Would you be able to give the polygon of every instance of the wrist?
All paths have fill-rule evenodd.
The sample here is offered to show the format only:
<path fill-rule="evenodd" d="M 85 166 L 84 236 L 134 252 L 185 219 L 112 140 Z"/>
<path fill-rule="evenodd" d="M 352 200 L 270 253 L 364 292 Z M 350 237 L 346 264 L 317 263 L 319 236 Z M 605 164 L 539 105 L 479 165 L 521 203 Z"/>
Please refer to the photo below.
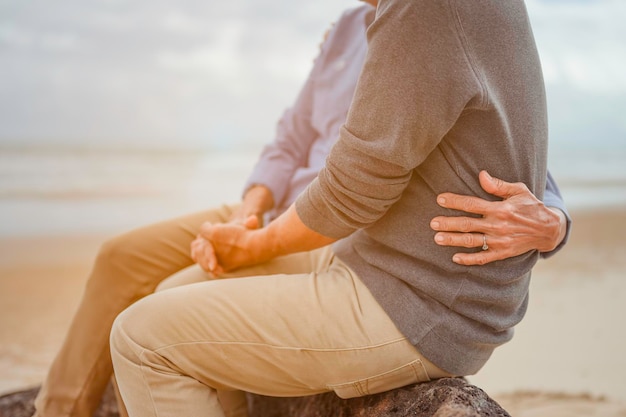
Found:
<path fill-rule="evenodd" d="M 257 263 L 265 262 L 281 255 L 281 248 L 279 239 L 277 239 L 277 234 L 272 226 L 270 222 L 270 226 L 255 230 L 251 235 L 251 245 L 248 247 L 255 248 L 256 253 L 255 256 Z"/>
<path fill-rule="evenodd" d="M 266 212 L 272 209 L 274 205 L 273 193 L 270 189 L 263 185 L 259 184 L 254 184 L 245 192 L 243 199 L 243 205 L 245 209 L 246 215 L 254 215 L 261 216 Z"/>
<path fill-rule="evenodd" d="M 555 223 L 556 230 L 552 235 L 553 237 L 550 246 L 549 250 L 545 250 L 542 252 L 549 252 L 557 248 L 561 243 L 565 237 L 567 229 L 567 219 L 564 213 L 561 209 L 554 207 L 547 206 L 547 209 L 551 211 L 556 217 L 558 219 Z"/>

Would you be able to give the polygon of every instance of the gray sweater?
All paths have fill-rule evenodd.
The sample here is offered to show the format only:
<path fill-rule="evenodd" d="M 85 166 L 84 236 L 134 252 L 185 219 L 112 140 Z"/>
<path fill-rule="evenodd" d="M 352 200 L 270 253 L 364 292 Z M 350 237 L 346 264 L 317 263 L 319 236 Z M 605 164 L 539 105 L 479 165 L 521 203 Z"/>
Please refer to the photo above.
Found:
<path fill-rule="evenodd" d="M 546 181 L 547 119 L 544 87 L 538 55 L 523 0 L 380 0 L 375 21 L 368 29 L 369 51 L 346 122 L 318 178 L 299 196 L 295 207 L 304 224 L 323 235 L 342 239 L 334 245 L 335 254 L 356 272 L 399 328 L 424 356 L 443 369 L 460 376 L 478 372 L 496 347 L 511 339 L 514 327 L 523 317 L 527 307 L 530 271 L 540 255 L 535 251 L 482 266 L 462 266 L 451 262 L 452 255 L 460 249 L 436 246 L 429 221 L 443 211 L 436 203 L 436 194 L 447 191 L 493 199 L 481 189 L 477 178 L 481 168 L 509 182 L 523 181 L 537 197 L 542 197 Z M 447 215 L 461 214 L 450 210 Z"/>

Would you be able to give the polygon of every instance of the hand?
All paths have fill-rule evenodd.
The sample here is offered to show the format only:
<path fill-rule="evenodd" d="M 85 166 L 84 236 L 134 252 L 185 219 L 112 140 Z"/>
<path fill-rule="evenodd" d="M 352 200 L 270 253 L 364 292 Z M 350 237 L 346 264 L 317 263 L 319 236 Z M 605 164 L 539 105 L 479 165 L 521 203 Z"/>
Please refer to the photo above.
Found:
<path fill-rule="evenodd" d="M 220 268 L 225 271 L 261 263 L 277 257 L 297 252 L 309 251 L 334 243 L 337 239 L 322 235 L 307 227 L 299 217 L 293 203 L 287 210 L 265 227 L 260 229 L 253 229 L 231 223 L 215 225 L 206 222 L 201 228 L 200 237 L 212 243 L 210 251 L 204 246 L 198 244 L 198 248 L 204 251 L 203 265 L 209 268 L 219 263 Z M 216 258 L 214 263 L 212 257 Z"/>
<path fill-rule="evenodd" d="M 218 263 L 214 248 L 211 242 L 199 235 L 191 242 L 191 257 L 205 272 L 210 273 L 215 276 L 223 272 L 223 270 Z"/>
<path fill-rule="evenodd" d="M 551 251 L 561 242 L 565 235 L 566 223 L 565 215 L 559 210 L 547 207 L 531 193 L 524 183 L 509 183 L 491 176 L 485 171 L 480 171 L 479 180 L 482 188 L 487 192 L 502 198 L 502 201 L 488 201 L 477 197 L 446 193 L 440 194 L 437 199 L 438 204 L 443 207 L 481 215 L 481 218 L 459 216 L 459 217 L 438 216 L 431 220 L 431 228 L 436 231 L 435 242 L 440 245 L 471 248 L 482 247 L 486 240 L 489 249 L 474 253 L 458 253 L 453 256 L 453 262 L 464 265 L 479 265 L 520 255 L 531 250 Z"/>
<path fill-rule="evenodd" d="M 260 228 L 263 224 L 262 215 L 274 206 L 272 193 L 267 187 L 260 185 L 255 185 L 247 191 L 240 206 L 230 215 L 229 224 L 242 226 L 246 229 L 252 230 Z M 218 274 L 224 272 L 222 268 L 218 263 L 216 251 L 212 243 L 201 235 L 198 235 L 196 239 L 191 243 L 191 257 L 197 263 L 207 272 Z M 211 223 L 206 222 L 201 228 L 208 228 L 212 227 Z"/>
<path fill-rule="evenodd" d="M 273 195 L 271 190 L 265 186 L 261 185 L 254 185 L 246 192 L 240 206 L 233 213 L 229 221 L 234 223 L 245 224 L 245 222 L 249 220 L 250 216 L 255 216 L 257 219 L 257 227 L 263 227 L 263 217 L 264 213 L 270 210 L 274 205 Z"/>
<path fill-rule="evenodd" d="M 199 234 L 191 244 L 191 258 L 207 272 L 213 273 L 217 275 L 224 272 L 224 270 L 218 263 L 217 254 L 213 245 L 208 239 Z M 239 228 L 243 227 L 248 230 L 259 229 L 258 217 L 254 215 L 250 215 L 248 218 L 241 220 L 232 220 L 230 224 Z M 206 222 L 201 226 L 201 230 L 209 229 L 213 226 L 210 222 Z"/>
<path fill-rule="evenodd" d="M 246 224 L 253 227 L 233 223 L 217 224 L 206 223 L 202 225 L 200 233 L 192 245 L 192 258 L 206 271 L 217 275 L 244 266 L 252 265 L 262 261 L 260 248 L 256 245 L 255 234 L 263 233 L 262 229 L 257 229 L 256 216 L 250 216 L 247 220 Z"/>

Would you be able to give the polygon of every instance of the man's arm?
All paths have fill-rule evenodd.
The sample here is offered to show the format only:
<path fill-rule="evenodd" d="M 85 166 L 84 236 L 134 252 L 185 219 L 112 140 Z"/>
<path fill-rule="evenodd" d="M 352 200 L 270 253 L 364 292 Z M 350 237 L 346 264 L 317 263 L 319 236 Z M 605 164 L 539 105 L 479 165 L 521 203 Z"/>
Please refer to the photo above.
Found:
<path fill-rule="evenodd" d="M 274 199 L 272 191 L 266 186 L 258 184 L 253 184 L 248 188 L 243 197 L 241 204 L 231 215 L 230 221 L 239 224 L 246 224 L 251 228 L 262 227 L 264 214 L 274 207 Z M 254 224 L 250 223 L 252 220 Z"/>
<path fill-rule="evenodd" d="M 559 188 L 555 180 L 548 170 L 547 176 L 546 187 L 543 198 L 544 204 L 553 210 L 556 210 L 557 214 L 565 216 L 565 229 L 563 238 L 552 251 L 542 251 L 540 255 L 543 258 L 548 258 L 559 252 L 564 247 L 568 240 L 571 232 L 571 228 L 572 220 L 567 209 Z"/>
<path fill-rule="evenodd" d="M 293 105 L 285 110 L 276 126 L 276 135 L 273 141 L 264 147 L 260 156 L 244 186 L 244 196 L 254 185 L 263 185 L 271 192 L 274 204 L 279 205 L 290 191 L 291 179 L 296 171 L 300 168 L 306 166 L 311 147 L 319 135 L 312 123 L 315 92 L 316 86 L 316 75 L 327 51 L 323 41 L 319 55 L 315 58 L 313 66 Z"/>
<path fill-rule="evenodd" d="M 545 199 L 555 203 L 558 207 L 549 207 L 533 195 L 523 183 L 509 183 L 490 176 L 485 170 L 479 174 L 480 183 L 484 190 L 503 199 L 502 201 L 487 201 L 477 197 L 459 195 L 451 193 L 444 193 L 438 196 L 437 202 L 441 207 L 482 215 L 478 218 L 461 216 L 457 217 L 438 216 L 431 220 L 431 227 L 436 231 L 435 242 L 443 246 L 454 246 L 471 248 L 480 247 L 486 242 L 489 249 L 474 253 L 456 253 L 452 261 L 465 265 L 479 265 L 520 255 L 531 250 L 538 250 L 543 253 L 551 253 L 564 243 L 571 222 L 566 212 L 556 185 L 550 176 L 546 193 L 551 196 Z"/>

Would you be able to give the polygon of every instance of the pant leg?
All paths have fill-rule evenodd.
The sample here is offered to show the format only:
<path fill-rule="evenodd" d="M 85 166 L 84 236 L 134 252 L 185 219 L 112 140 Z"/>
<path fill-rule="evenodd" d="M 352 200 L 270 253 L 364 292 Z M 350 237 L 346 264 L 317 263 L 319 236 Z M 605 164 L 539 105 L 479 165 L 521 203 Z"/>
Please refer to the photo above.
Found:
<path fill-rule="evenodd" d="M 205 282 L 214 279 L 213 275 L 207 273 L 196 264 L 193 265 L 174 274 L 161 282 L 156 288 L 156 292 L 200 282 Z M 246 393 L 238 390 L 217 390 L 217 397 L 226 417 L 248 417 L 248 407 Z M 128 413 L 119 393 L 119 389 L 114 380 L 114 387 L 121 417 L 129 417 Z M 235 273 L 229 275 L 234 278 L 239 275 L 244 275 L 248 272 L 241 270 Z"/>
<path fill-rule="evenodd" d="M 264 264 L 249 268 L 243 268 L 221 276 L 220 279 L 237 278 L 265 274 L 270 274 L 277 270 L 286 273 L 298 273 L 323 268 L 328 261 L 332 253 L 323 249 L 321 257 L 315 250 L 305 255 L 292 255 L 276 258 Z M 214 279 L 213 275 L 206 273 L 196 263 L 170 276 L 158 284 L 156 292 L 170 289 L 185 285 L 208 281 Z M 248 417 L 248 412 L 247 398 L 245 392 L 238 390 L 216 390 L 218 400 L 226 417 Z M 119 409 L 120 417 L 128 417 L 129 415 L 122 399 L 116 382 L 113 377 L 113 384 Z"/>
<path fill-rule="evenodd" d="M 282 274 L 296 274 L 322 270 L 328 267 L 328 265 L 333 255 L 329 248 L 323 248 L 318 250 L 302 253 L 283 256 L 275 258 L 265 263 L 251 267 L 244 268 L 221 275 L 218 279 L 236 278 L 275 274 L 278 270 Z M 207 281 L 213 279 L 211 274 L 207 273 L 200 267 L 195 264 L 173 274 L 158 284 L 156 291 L 161 291 L 185 285 Z"/>
<path fill-rule="evenodd" d="M 248 417 L 248 404 L 246 394 L 245 392 L 238 390 L 230 390 L 226 391 L 222 390 L 217 390 L 217 396 L 218 400 L 224 412 L 225 417 Z M 119 417 L 129 417 L 129 415 L 125 405 L 121 397 L 117 383 L 113 375 L 112 383 L 118 407 Z"/>
<path fill-rule="evenodd" d="M 198 416 L 221 417 L 223 413 L 217 400 L 216 389 L 236 389 L 272 396 L 302 396 L 333 390 L 343 397 L 371 394 L 413 383 L 447 375 L 419 354 L 400 332 L 354 273 L 339 260 L 330 256 L 326 267 L 307 273 L 255 276 L 249 278 L 218 280 L 171 289 L 148 297 L 128 309 L 117 318 L 111 337 L 113 359 L 123 396 L 131 416 Z M 296 263 L 300 256 L 291 258 Z"/>
<path fill-rule="evenodd" d="M 190 257 L 190 244 L 204 221 L 221 222 L 226 221 L 233 207 L 225 206 L 217 209 L 200 212 L 137 229 L 110 240 L 102 246 L 94 264 L 80 303 L 61 348 L 53 362 L 35 403 L 37 417 L 81 416 L 91 416 L 99 404 L 112 373 L 109 345 L 109 335 L 113 321 L 118 314 L 135 301 L 153 292 L 158 282 L 193 263 Z"/>

